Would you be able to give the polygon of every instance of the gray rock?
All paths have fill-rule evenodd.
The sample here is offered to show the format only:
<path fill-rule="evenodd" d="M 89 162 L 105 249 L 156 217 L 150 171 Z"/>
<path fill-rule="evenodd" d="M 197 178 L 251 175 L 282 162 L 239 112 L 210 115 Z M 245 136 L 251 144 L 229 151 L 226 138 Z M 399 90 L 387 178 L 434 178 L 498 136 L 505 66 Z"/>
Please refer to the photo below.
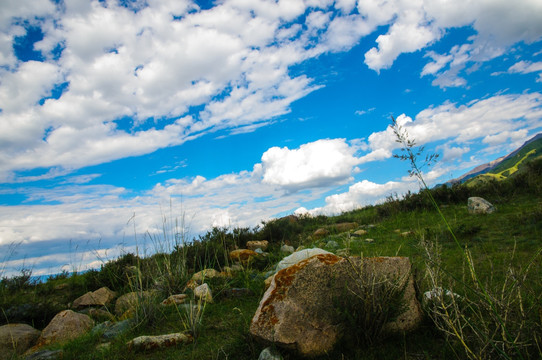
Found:
<path fill-rule="evenodd" d="M 286 244 L 281 246 L 280 251 L 286 253 L 294 253 L 295 250 L 293 246 L 287 245 Z"/>
<path fill-rule="evenodd" d="M 180 333 L 174 333 L 170 334 L 154 336 L 141 336 L 134 339 L 128 342 L 127 345 L 130 349 L 133 349 L 137 351 L 145 351 L 164 348 L 180 344 L 184 344 L 193 342 L 193 338 L 190 334 Z"/>
<path fill-rule="evenodd" d="M 91 334 L 102 333 L 102 338 L 109 340 L 113 339 L 128 331 L 134 324 L 134 319 L 125 319 L 127 320 L 120 321 L 115 323 L 108 321 L 101 323 L 97 325 L 91 330 Z"/>
<path fill-rule="evenodd" d="M 63 355 L 63 350 L 59 349 L 61 350 L 44 350 L 33 353 L 25 357 L 25 360 L 53 360 L 62 359 Z"/>
<path fill-rule="evenodd" d="M 488 214 L 492 213 L 496 210 L 495 208 L 491 203 L 484 199 L 480 197 L 471 197 L 469 198 L 468 199 L 468 212 L 472 214 Z"/>
<path fill-rule="evenodd" d="M 194 289 L 194 296 L 195 298 L 207 303 L 212 303 L 213 301 L 212 293 L 210 288 L 208 284 L 204 283 Z"/>
<path fill-rule="evenodd" d="M 9 358 L 16 354 L 21 354 L 23 353 L 35 344 L 40 335 L 40 331 L 27 324 L 9 324 L 7 325 L 0 326 L 0 359 Z"/>
<path fill-rule="evenodd" d="M 270 347 L 266 347 L 260 354 L 258 360 L 282 360 L 283 358 L 278 349 Z"/>

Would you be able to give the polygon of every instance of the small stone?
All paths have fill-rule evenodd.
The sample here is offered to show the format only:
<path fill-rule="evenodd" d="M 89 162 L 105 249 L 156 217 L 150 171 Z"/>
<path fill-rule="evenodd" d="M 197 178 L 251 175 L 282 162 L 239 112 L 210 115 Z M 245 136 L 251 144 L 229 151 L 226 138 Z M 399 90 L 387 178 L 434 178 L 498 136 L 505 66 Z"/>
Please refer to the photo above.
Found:
<path fill-rule="evenodd" d="M 62 359 L 63 357 L 63 350 L 59 349 L 61 350 L 44 350 L 32 353 L 32 354 L 26 356 L 24 360 L 53 360 Z"/>
<path fill-rule="evenodd" d="M 261 352 L 259 357 L 258 360 L 282 360 L 283 358 L 278 349 L 269 347 L 267 348 L 266 348 Z"/>
<path fill-rule="evenodd" d="M 361 229 L 359 230 L 358 230 L 351 234 L 354 236 L 359 237 L 366 235 L 368 232 L 365 230 Z"/>
<path fill-rule="evenodd" d="M 263 240 L 259 241 L 247 241 L 247 249 L 255 251 L 258 249 L 265 250 L 267 249 L 268 245 L 269 244 L 267 240 Z"/>
<path fill-rule="evenodd" d="M 336 230 L 336 231 L 340 233 L 349 231 L 355 229 L 359 226 L 356 222 L 346 222 L 344 223 L 339 223 L 334 225 L 334 227 Z"/>
<path fill-rule="evenodd" d="M 205 281 L 205 279 L 220 277 L 220 273 L 216 270 L 211 268 L 212 269 L 205 269 L 198 272 L 193 275 L 191 279 L 195 281 L 196 282 L 201 283 Z"/>
<path fill-rule="evenodd" d="M 468 212 L 472 214 L 489 214 L 493 213 L 496 209 L 495 208 L 491 203 L 484 199 L 480 197 L 471 197 L 469 198 L 468 199 Z"/>
<path fill-rule="evenodd" d="M 196 299 L 199 299 L 207 303 L 212 303 L 213 301 L 211 289 L 207 283 L 204 283 L 194 289 L 194 295 Z"/>
<path fill-rule="evenodd" d="M 313 237 L 316 239 L 324 237 L 330 234 L 328 230 L 323 228 L 319 228 L 313 233 Z"/>
<path fill-rule="evenodd" d="M 161 302 L 161 306 L 176 305 L 181 304 L 185 302 L 188 298 L 188 295 L 184 294 L 177 294 L 169 296 L 167 299 L 166 299 Z"/>
<path fill-rule="evenodd" d="M 295 250 L 293 246 L 287 245 L 286 244 L 281 246 L 280 251 L 286 253 L 294 253 Z"/>
<path fill-rule="evenodd" d="M 369 243 L 375 242 L 374 241 L 374 239 L 370 238 L 366 238 L 365 241 Z"/>
<path fill-rule="evenodd" d="M 193 338 L 190 334 L 180 333 L 173 333 L 171 334 L 162 335 L 154 336 L 142 336 L 135 338 L 127 343 L 127 345 L 130 349 L 134 349 L 136 351 L 145 351 L 159 349 L 174 346 L 181 344 L 185 344 L 193 342 Z"/>
<path fill-rule="evenodd" d="M 231 251 L 229 255 L 231 260 L 237 261 L 244 265 L 247 265 L 252 262 L 257 256 L 258 258 L 258 254 L 254 251 L 246 249 L 237 249 L 239 250 L 235 250 Z"/>
<path fill-rule="evenodd" d="M 72 307 L 76 309 L 79 308 L 91 306 L 104 306 L 116 297 L 116 293 L 112 291 L 107 287 L 103 287 L 93 292 L 88 292 L 78 298 L 73 302 Z"/>

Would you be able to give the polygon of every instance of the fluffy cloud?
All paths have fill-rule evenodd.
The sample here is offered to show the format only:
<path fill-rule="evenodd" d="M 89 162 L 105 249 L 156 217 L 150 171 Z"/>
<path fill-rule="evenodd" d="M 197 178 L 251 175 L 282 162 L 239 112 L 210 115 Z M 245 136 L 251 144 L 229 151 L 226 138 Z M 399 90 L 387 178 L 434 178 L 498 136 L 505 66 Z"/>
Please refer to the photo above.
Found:
<path fill-rule="evenodd" d="M 313 216 L 318 215 L 335 215 L 360 208 L 364 206 L 381 202 L 388 196 L 392 194 L 403 194 L 410 190 L 418 190 L 418 183 L 411 181 L 398 182 L 390 181 L 384 184 L 375 183 L 367 180 L 363 180 L 352 185 L 347 192 L 332 195 L 325 198 L 325 206 L 316 208 L 309 210 L 303 207 L 299 208 L 294 212 L 297 214 L 308 214 Z"/>
<path fill-rule="evenodd" d="M 396 118 L 397 122 L 407 131 L 410 138 L 416 140 L 417 145 L 449 139 L 457 144 L 466 144 L 477 139 L 487 139 L 499 135 L 499 139 L 519 139 L 520 136 L 511 137 L 510 133 L 524 136 L 530 130 L 540 129 L 540 119 L 542 115 L 542 94 L 538 93 L 516 95 L 498 95 L 485 99 L 472 101 L 465 105 L 446 103 L 439 106 L 426 109 L 417 114 L 414 120 L 404 114 Z M 392 130 L 389 126 L 385 131 L 377 132 L 370 135 L 367 144 L 372 151 L 360 158 L 362 162 L 381 160 L 391 157 L 393 151 L 401 146 L 396 141 Z M 519 144 L 515 141 L 507 145 L 511 148 Z M 484 140 L 487 144 L 490 140 Z"/>
<path fill-rule="evenodd" d="M 262 157 L 263 183 L 278 185 L 293 191 L 303 188 L 320 187 L 342 183 L 350 178 L 354 167 L 359 161 L 354 155 L 355 148 L 349 146 L 344 139 L 334 139 L 330 140 L 321 140 L 303 145 L 296 149 L 274 147 L 266 151 Z"/>
<path fill-rule="evenodd" d="M 304 74 L 292 75 L 290 68 L 327 52 L 348 50 L 380 26 L 388 26 L 387 32 L 377 37 L 375 46 L 365 54 L 366 65 L 377 71 L 389 68 L 400 54 L 421 50 L 441 38 L 448 28 L 472 25 L 476 33 L 466 44 L 457 45 L 444 54 L 428 53 L 432 61 L 423 68 L 422 75 L 436 76 L 434 84 L 442 87 L 464 85 L 461 72 L 469 62 L 485 61 L 503 53 L 506 48 L 519 41 L 532 42 L 540 38 L 542 27 L 536 14 L 540 12 L 540 3 L 525 0 L 520 4 L 503 1 L 462 4 L 443 1 L 408 0 L 326 1 L 256 1 L 228 0 L 204 11 L 191 1 L 158 1 L 136 2 L 124 8 L 115 1 L 67 2 L 63 7 L 44 1 L 9 1 L 4 5 L 0 21 L 0 64 L 2 68 L 0 88 L 0 134 L 9 133 L 9 140 L 3 135 L 0 168 L 4 181 L 14 178 L 17 170 L 55 166 L 70 169 L 152 152 L 162 147 L 177 145 L 208 132 L 227 129 L 234 133 L 252 131 L 289 112 L 292 103 L 322 86 Z M 33 46 L 46 60 L 23 63 L 17 60 L 12 49 L 16 36 L 24 36 L 29 27 L 39 27 L 45 37 Z M 537 64 L 519 64 L 510 71 L 535 71 Z M 133 118 L 132 127 L 119 127 L 117 119 Z M 88 145 L 94 141 L 100 144 L 99 150 Z"/>
<path fill-rule="evenodd" d="M 447 54 L 438 54 L 434 52 L 428 52 L 428 56 L 434 59 L 422 71 L 422 76 L 430 74 L 437 77 L 433 84 L 441 87 L 460 86 L 465 85 L 465 80 L 458 75 L 470 62 L 483 62 L 501 55 L 513 44 L 522 41 L 529 43 L 537 41 L 542 37 L 542 26 L 538 15 L 542 10 L 542 6 L 539 2 L 527 0 L 514 3 L 503 1 L 485 1 L 473 2 L 466 0 L 452 2 L 428 0 L 397 0 L 393 1 L 371 0 L 358 2 L 358 10 L 370 20 L 381 25 L 390 24 L 387 33 L 379 36 L 376 41 L 379 46 L 371 48 L 365 55 L 365 63 L 372 69 L 378 71 L 389 68 L 400 54 L 417 51 L 440 39 L 450 28 L 472 25 L 476 33 L 465 44 L 453 46 Z"/>

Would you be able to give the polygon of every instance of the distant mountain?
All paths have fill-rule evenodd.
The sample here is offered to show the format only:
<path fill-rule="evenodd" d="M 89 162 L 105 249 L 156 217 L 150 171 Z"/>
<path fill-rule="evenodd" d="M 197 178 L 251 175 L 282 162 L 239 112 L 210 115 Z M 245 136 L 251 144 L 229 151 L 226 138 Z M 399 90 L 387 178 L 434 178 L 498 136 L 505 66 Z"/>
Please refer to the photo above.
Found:
<path fill-rule="evenodd" d="M 456 183 L 466 183 L 469 185 L 490 179 L 503 180 L 517 171 L 519 167 L 524 161 L 533 159 L 542 156 L 542 133 L 540 133 L 527 141 L 520 147 L 509 154 L 487 163 L 478 166 L 461 176 L 446 183 L 448 186 Z"/>

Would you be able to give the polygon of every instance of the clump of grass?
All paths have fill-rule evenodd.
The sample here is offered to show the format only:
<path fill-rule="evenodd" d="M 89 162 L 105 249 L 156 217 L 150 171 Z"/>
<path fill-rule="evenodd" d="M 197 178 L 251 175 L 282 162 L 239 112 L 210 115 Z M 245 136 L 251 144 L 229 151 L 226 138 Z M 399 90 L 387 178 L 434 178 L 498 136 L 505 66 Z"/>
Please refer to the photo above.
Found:
<path fill-rule="evenodd" d="M 350 277 L 345 293 L 337 302 L 337 310 L 345 326 L 343 343 L 347 346 L 362 346 L 373 345 L 382 341 L 386 325 L 393 321 L 407 309 L 404 299 L 404 294 L 410 273 L 399 276 L 387 276 L 383 274 L 379 274 L 369 268 L 362 258 L 358 266 L 347 258 L 351 268 Z"/>

